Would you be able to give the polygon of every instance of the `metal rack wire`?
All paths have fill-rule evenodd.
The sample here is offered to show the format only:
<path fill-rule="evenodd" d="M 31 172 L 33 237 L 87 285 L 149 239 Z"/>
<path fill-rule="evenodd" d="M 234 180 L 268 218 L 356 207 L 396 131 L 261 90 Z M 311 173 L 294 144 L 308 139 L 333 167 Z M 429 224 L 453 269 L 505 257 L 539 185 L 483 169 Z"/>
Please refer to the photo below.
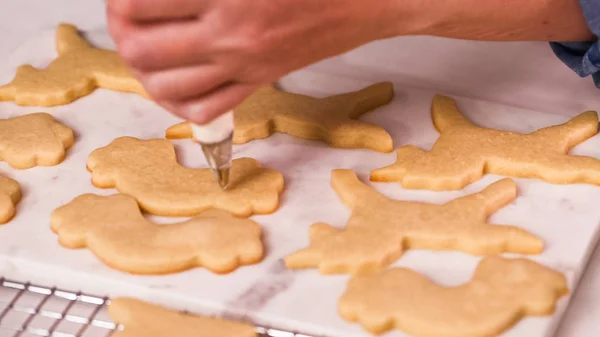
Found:
<path fill-rule="evenodd" d="M 13 281 L 0 277 L 0 337 L 108 337 L 120 327 L 113 323 L 107 313 L 107 305 L 111 301 L 106 297 L 96 296 L 77 292 Z M 256 331 L 259 337 L 317 337 L 264 327 L 256 327 Z"/>

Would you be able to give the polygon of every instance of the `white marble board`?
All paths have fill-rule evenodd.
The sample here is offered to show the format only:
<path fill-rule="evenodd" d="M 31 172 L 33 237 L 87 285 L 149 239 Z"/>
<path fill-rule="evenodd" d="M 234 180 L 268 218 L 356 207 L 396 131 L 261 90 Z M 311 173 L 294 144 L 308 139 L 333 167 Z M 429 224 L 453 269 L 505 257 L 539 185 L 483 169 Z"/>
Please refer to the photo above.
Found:
<path fill-rule="evenodd" d="M 321 276 L 314 270 L 291 272 L 283 269 L 281 258 L 308 244 L 308 226 L 319 220 L 343 227 L 349 214 L 329 185 L 330 171 L 336 168 L 353 169 L 366 182 L 369 171 L 394 162 L 396 154 L 383 154 L 365 150 L 330 149 L 321 142 L 303 141 L 282 134 L 235 147 L 235 157 L 254 157 L 267 167 L 279 170 L 285 175 L 286 185 L 281 207 L 275 214 L 253 217 L 264 226 L 268 254 L 262 264 L 242 268 L 227 276 L 218 276 L 200 268 L 171 276 L 133 276 L 109 269 L 101 263 L 87 250 L 68 250 L 59 246 L 56 236 L 49 230 L 49 215 L 52 210 L 83 193 L 113 194 L 115 190 L 102 190 L 92 187 L 85 165 L 88 153 L 118 137 L 126 135 L 144 138 L 163 137 L 165 128 L 179 121 L 151 102 L 133 95 L 100 90 L 69 105 L 47 109 L 18 107 L 11 103 L 0 103 L 0 119 L 35 111 L 47 111 L 77 131 L 77 139 L 65 162 L 59 166 L 17 171 L 0 162 L 0 172 L 19 180 L 25 195 L 19 206 L 17 217 L 8 225 L 0 228 L 0 275 L 7 277 L 27 277 L 47 283 L 110 294 L 135 296 L 196 312 L 248 318 L 258 323 L 325 337 L 357 337 L 369 335 L 356 325 L 345 322 L 337 316 L 337 300 L 344 290 L 348 276 Z M 543 238 L 547 246 L 546 251 L 534 259 L 565 273 L 573 291 L 599 234 L 600 209 L 595 206 L 600 195 L 600 188 L 586 185 L 552 185 L 535 180 L 517 179 L 520 198 L 491 217 L 492 222 L 518 225 Z M 434 92 L 396 84 L 396 98 L 391 104 L 365 116 L 365 120 L 385 126 L 391 133 L 397 146 L 409 143 L 427 148 L 438 138 L 430 120 L 429 108 Z M 523 132 L 566 121 L 567 117 L 455 96 L 463 112 L 479 125 Z M 462 253 L 446 252 L 409 251 L 394 265 L 411 267 L 443 284 L 452 285 L 469 280 L 478 259 Z M 320 96 L 354 90 L 378 81 L 395 80 L 380 74 L 373 75 L 368 80 L 323 74 L 318 68 L 293 73 L 281 82 L 283 89 Z M 25 42 L 0 64 L 0 82 L 4 84 L 12 78 L 15 67 L 24 62 L 39 66 L 47 64 L 55 55 L 53 33 L 50 29 Z M 461 191 L 437 192 L 403 190 L 398 184 L 369 184 L 389 197 L 440 203 L 478 190 L 501 177 L 489 175 Z M 502 336 L 547 337 L 552 335 L 571 297 L 560 299 L 558 312 L 549 318 L 527 318 Z M 205 166 L 200 150 L 189 141 L 176 141 L 180 162 L 187 166 Z M 576 148 L 574 153 L 600 157 L 600 137 L 596 136 Z M 105 33 L 91 33 L 90 38 L 99 45 L 111 45 Z M 395 331 L 390 337 L 405 336 Z M 160 218 L 166 222 L 176 220 Z"/>

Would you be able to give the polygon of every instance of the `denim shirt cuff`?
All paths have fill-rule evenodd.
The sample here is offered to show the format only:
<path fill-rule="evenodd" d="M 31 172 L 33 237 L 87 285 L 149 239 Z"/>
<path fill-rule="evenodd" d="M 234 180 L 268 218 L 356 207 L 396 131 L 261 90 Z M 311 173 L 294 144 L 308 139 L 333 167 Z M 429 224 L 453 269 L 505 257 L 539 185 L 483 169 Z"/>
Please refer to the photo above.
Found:
<path fill-rule="evenodd" d="M 596 42 L 552 42 L 551 47 L 555 54 L 569 67 L 581 77 L 592 76 L 597 87 L 600 87 L 600 45 L 597 39 L 600 34 L 600 1 L 594 0 L 580 0 L 583 12 L 589 27 L 596 38 Z"/>

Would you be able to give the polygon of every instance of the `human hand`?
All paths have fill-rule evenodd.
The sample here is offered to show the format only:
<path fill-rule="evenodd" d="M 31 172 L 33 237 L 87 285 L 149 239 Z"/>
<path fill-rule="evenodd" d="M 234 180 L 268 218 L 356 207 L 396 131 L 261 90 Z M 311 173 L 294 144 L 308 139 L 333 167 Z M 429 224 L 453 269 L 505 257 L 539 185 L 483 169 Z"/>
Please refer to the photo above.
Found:
<path fill-rule="evenodd" d="M 394 1 L 341 0 L 107 0 L 107 9 L 109 29 L 121 55 L 152 97 L 161 105 L 171 112 L 195 123 L 204 124 L 232 109 L 260 86 L 277 80 L 288 73 L 323 59 L 337 55 L 371 41 L 396 35 L 390 28 L 397 26 L 398 11 L 392 8 Z"/>

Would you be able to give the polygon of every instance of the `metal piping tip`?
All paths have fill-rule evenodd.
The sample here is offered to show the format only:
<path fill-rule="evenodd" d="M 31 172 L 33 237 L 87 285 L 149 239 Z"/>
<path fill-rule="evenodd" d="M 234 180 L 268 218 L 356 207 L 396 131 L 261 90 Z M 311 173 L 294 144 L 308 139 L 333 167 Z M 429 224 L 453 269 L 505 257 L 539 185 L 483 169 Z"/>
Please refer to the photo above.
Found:
<path fill-rule="evenodd" d="M 229 181 L 229 173 L 232 162 L 232 134 L 230 134 L 228 138 L 218 143 L 200 143 L 201 146 L 208 163 L 215 175 L 218 183 L 223 190 L 227 189 Z"/>
<path fill-rule="evenodd" d="M 228 185 L 229 181 L 229 171 L 230 171 L 229 167 L 225 168 L 221 168 L 216 170 L 215 173 L 217 174 L 218 182 L 220 186 L 223 190 L 227 190 Z"/>

